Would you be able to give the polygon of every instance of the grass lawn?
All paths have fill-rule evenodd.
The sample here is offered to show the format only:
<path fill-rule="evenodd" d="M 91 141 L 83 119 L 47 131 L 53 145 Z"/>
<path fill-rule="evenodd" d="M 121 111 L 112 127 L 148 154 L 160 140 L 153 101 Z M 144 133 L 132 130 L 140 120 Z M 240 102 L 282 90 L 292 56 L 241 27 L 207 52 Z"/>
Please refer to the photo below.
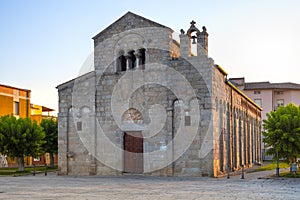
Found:
<path fill-rule="evenodd" d="M 22 172 L 18 171 L 18 168 L 0 168 L 0 175 L 5 176 L 17 176 L 33 174 L 34 168 L 32 167 L 25 167 L 24 171 Z M 36 169 L 36 173 L 44 173 L 45 171 L 45 166 L 37 166 Z M 56 166 L 53 167 L 47 166 L 47 172 L 56 171 L 58 167 Z"/>
<path fill-rule="evenodd" d="M 273 163 L 268 163 L 254 170 L 257 172 L 260 171 L 272 170 L 275 170 L 277 166 L 276 162 L 271 162 Z M 290 167 L 290 165 L 284 162 L 279 162 L 279 168 L 286 168 Z"/>
<path fill-rule="evenodd" d="M 269 163 L 264 163 L 264 165 L 254 170 L 257 172 L 260 171 L 272 170 L 275 170 L 277 166 L 276 162 L 271 162 Z M 289 171 L 280 173 L 280 177 L 283 178 L 300 178 L 300 167 L 299 170 L 295 173 L 297 174 L 291 174 Z M 285 168 L 289 168 L 290 166 L 290 165 L 284 162 L 279 162 L 279 168 L 281 169 Z M 277 176 L 274 173 L 273 177 Z"/>
<path fill-rule="evenodd" d="M 280 177 L 287 178 L 300 178 L 300 170 L 299 170 L 295 173 L 297 174 L 291 174 L 290 172 L 286 172 L 280 173 Z"/>

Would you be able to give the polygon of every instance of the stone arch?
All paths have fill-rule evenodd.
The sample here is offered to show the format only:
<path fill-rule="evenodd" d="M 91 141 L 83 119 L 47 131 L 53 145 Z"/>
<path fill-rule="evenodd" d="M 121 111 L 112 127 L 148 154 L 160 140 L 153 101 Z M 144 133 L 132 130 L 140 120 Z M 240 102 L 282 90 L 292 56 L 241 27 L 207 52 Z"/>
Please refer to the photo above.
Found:
<path fill-rule="evenodd" d="M 190 38 L 192 36 L 190 35 L 194 32 L 196 32 L 196 34 L 198 37 L 201 33 L 197 27 L 195 25 L 196 22 L 192 21 L 191 24 L 190 28 L 187 30 L 187 34 Z"/>
<path fill-rule="evenodd" d="M 122 118 L 122 122 L 131 123 L 141 123 L 143 121 L 143 117 L 141 113 L 141 112 L 134 108 L 129 108 L 128 110 L 123 113 Z"/>
<path fill-rule="evenodd" d="M 117 52 L 116 65 L 117 65 L 116 67 L 116 71 L 126 71 L 126 64 L 125 51 L 121 49 Z"/>
<path fill-rule="evenodd" d="M 195 26 L 196 22 L 194 21 L 190 22 L 191 26 L 190 27 L 187 31 L 187 34 L 186 34 L 188 41 L 188 55 L 191 56 L 192 56 L 192 52 L 190 51 L 194 48 L 191 48 L 193 44 L 197 49 L 193 53 L 197 54 L 194 56 L 201 55 L 207 55 L 207 36 L 208 36 L 205 25 L 202 27 L 202 31 L 201 31 Z M 181 34 L 184 34 L 184 30 L 181 29 Z"/>
<path fill-rule="evenodd" d="M 189 104 L 187 105 L 190 110 L 190 106 L 193 101 L 197 100 L 199 103 L 199 105 L 201 101 L 202 103 L 202 99 L 200 97 L 196 96 L 197 97 L 193 97 L 187 100 L 189 101 L 187 103 Z"/>
<path fill-rule="evenodd" d="M 117 54 L 119 50 L 126 49 L 133 49 L 131 50 L 139 49 L 143 49 L 141 48 L 147 49 L 149 45 L 148 43 L 148 39 L 144 37 L 145 36 L 141 34 L 136 32 L 132 32 L 127 34 L 126 34 L 121 37 L 115 42 L 114 48 L 114 52 L 115 56 Z"/>
<path fill-rule="evenodd" d="M 140 63 L 139 64 L 141 69 L 144 69 L 145 68 L 146 58 L 146 49 L 142 47 L 140 49 L 139 47 L 139 52 L 137 53 L 140 53 L 140 62 L 139 60 Z"/>
<path fill-rule="evenodd" d="M 129 69 L 136 69 L 137 63 L 136 51 L 134 50 L 127 50 L 127 53 L 125 57 L 126 59 L 130 58 L 130 65 L 129 67 L 127 66 Z"/>
<path fill-rule="evenodd" d="M 144 69 L 144 65 L 149 58 L 147 57 L 150 56 L 146 54 L 147 49 L 149 45 L 147 39 L 140 33 L 135 32 L 131 32 L 126 34 L 119 38 L 120 39 L 115 42 L 114 48 L 115 70 L 116 72 L 121 71 L 125 71 L 129 69 L 134 69 L 138 66 L 141 65 Z M 122 55 L 119 54 L 120 51 L 123 51 Z M 120 58 L 121 62 L 119 60 Z M 123 66 L 126 65 L 126 67 Z"/>
<path fill-rule="evenodd" d="M 143 131 L 147 129 L 146 124 L 144 124 L 144 119 L 142 114 L 138 109 L 134 108 L 130 108 L 124 112 L 121 117 L 121 127 L 120 127 L 123 132 L 124 132 Z"/>

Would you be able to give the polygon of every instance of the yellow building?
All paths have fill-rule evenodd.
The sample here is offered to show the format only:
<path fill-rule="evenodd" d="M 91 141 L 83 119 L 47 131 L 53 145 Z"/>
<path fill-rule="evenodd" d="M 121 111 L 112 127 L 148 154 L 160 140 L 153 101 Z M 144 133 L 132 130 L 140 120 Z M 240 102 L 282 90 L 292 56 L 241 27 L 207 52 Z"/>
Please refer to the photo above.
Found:
<path fill-rule="evenodd" d="M 43 106 L 31 104 L 30 107 L 31 111 L 30 116 L 31 114 L 30 118 L 33 120 L 36 120 L 38 124 L 42 121 L 43 118 L 53 118 L 57 119 L 55 118 L 57 117 L 51 116 L 51 112 L 54 111 L 53 109 L 45 107 L 46 106 Z"/>
<path fill-rule="evenodd" d="M 21 118 L 26 117 L 30 117 L 30 101 L 31 91 L 26 89 L 23 89 L 5 85 L 0 85 L 0 116 L 6 115 L 10 115 L 12 114 L 18 118 L 21 117 Z"/>
<path fill-rule="evenodd" d="M 54 110 L 43 106 L 31 104 L 30 98 L 31 96 L 31 90 L 18 88 L 16 87 L 5 85 L 0 84 L 0 116 L 9 115 L 13 115 L 17 118 L 23 118 L 28 117 L 36 121 L 39 125 L 43 118 L 53 117 L 54 119 L 58 118 L 50 115 Z M 45 156 L 41 158 L 36 158 L 28 157 L 24 157 L 25 165 L 32 165 L 33 163 L 40 164 L 44 163 L 48 165 L 50 164 L 49 154 L 45 154 Z M 17 164 L 16 159 L 5 158 L 2 154 L 0 166 L 16 166 Z M 4 159 L 6 159 L 5 161 L 4 163 Z M 7 164 L 2 164 L 5 163 Z"/>

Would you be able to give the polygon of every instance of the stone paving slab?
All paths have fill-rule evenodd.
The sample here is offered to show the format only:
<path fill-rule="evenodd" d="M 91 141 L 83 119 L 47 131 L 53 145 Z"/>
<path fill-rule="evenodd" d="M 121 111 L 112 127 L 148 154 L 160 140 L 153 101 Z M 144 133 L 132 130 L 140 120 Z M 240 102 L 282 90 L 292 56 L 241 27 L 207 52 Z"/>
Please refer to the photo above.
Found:
<path fill-rule="evenodd" d="M 131 199 L 156 199 L 172 200 L 175 199 L 219 199 L 223 200 L 230 199 L 300 199 L 300 179 L 257 179 L 268 172 L 256 173 L 246 174 L 243 180 L 238 176 L 233 176 L 229 179 L 225 178 L 207 178 L 163 177 L 135 176 L 111 177 L 90 177 L 92 176 L 83 177 L 57 176 L 51 172 L 47 177 L 41 175 L 33 176 L 11 177 L 0 177 L 0 199 L 7 199 L 11 200 L 20 199 L 37 199 L 48 200 L 65 199 L 80 200 L 85 199 L 89 200 L 100 199 L 120 199 L 124 200 Z"/>

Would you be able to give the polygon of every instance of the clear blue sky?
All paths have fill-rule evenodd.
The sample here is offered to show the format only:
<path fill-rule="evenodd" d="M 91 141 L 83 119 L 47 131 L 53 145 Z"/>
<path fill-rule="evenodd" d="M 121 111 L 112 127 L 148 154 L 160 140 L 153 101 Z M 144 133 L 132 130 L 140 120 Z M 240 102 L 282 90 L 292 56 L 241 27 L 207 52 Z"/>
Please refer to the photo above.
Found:
<path fill-rule="evenodd" d="M 300 83 L 300 66 L 299 59 L 300 51 L 300 0 L 251 0 L 247 1 L 233 0 L 222 1 L 212 0 L 183 1 L 151 0 L 106 1 L 94 0 L 51 0 L 46 1 L 36 0 L 0 0 L 0 83 L 32 90 L 32 103 L 43 105 L 56 109 L 58 100 L 56 86 L 71 79 L 76 77 L 81 66 L 93 49 L 93 42 L 91 38 L 109 25 L 128 11 L 130 11 L 167 26 L 178 32 L 182 28 L 187 31 L 190 20 L 195 20 L 199 28 L 205 25 L 209 34 L 209 55 L 229 73 L 229 77 L 245 77 L 247 82 L 255 81 L 292 82 Z"/>

